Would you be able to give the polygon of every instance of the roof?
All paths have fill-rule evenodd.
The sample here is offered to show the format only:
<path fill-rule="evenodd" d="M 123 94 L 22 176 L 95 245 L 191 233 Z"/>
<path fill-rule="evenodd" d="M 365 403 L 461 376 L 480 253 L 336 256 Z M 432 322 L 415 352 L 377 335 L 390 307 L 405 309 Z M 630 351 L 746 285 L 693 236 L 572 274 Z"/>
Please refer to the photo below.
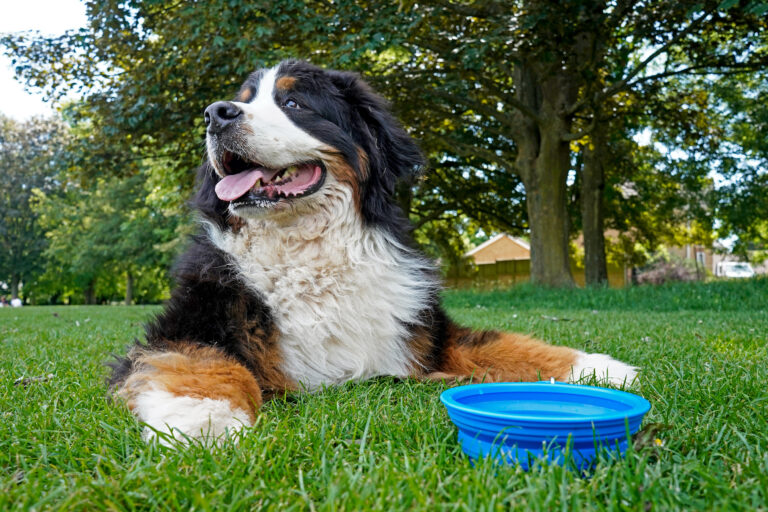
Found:
<path fill-rule="evenodd" d="M 502 233 L 494 237 L 483 243 L 477 247 L 466 253 L 465 256 L 471 256 L 494 243 L 505 237 L 508 238 L 530 252 L 530 245 L 522 239 L 516 237 L 512 237 L 505 233 Z"/>

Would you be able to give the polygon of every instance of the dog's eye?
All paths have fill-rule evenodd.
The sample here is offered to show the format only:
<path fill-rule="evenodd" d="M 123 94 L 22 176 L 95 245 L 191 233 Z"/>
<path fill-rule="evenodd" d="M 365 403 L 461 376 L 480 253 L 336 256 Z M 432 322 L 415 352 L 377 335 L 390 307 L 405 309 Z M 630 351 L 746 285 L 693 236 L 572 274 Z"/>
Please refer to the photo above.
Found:
<path fill-rule="evenodd" d="M 301 108 L 299 104 L 295 101 L 293 99 L 289 99 L 284 102 L 283 106 L 287 108 L 295 109 L 299 109 Z"/>

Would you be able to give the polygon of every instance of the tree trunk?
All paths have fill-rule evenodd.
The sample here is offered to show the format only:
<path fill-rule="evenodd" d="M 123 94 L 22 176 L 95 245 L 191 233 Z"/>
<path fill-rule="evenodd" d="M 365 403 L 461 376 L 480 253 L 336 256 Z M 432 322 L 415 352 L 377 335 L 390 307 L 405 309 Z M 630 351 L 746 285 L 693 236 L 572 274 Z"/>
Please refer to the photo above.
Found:
<path fill-rule="evenodd" d="M 558 74 L 543 81 L 532 68 L 519 63 L 514 70 L 518 99 L 539 114 L 539 121 L 527 119 L 517 129 L 516 142 L 518 153 L 515 166 L 525 185 L 531 242 L 531 282 L 548 286 L 563 287 L 574 286 L 568 252 L 567 178 L 570 165 L 570 151 L 569 142 L 562 140 L 562 134 L 570 132 L 570 122 L 560 114 L 565 104 L 569 104 L 573 95 L 572 87 L 564 76 Z"/>
<path fill-rule="evenodd" d="M 568 254 L 568 234 L 567 193 L 566 180 L 569 166 L 567 143 L 564 151 L 559 141 L 560 136 L 558 131 L 542 133 L 542 142 L 539 148 L 539 154 L 525 183 L 531 240 L 531 278 L 532 282 L 549 286 L 568 287 L 574 285 Z"/>
<path fill-rule="evenodd" d="M 21 279 L 21 275 L 14 273 L 11 278 L 11 295 L 12 299 L 18 298 Z"/>
<path fill-rule="evenodd" d="M 84 300 L 85 304 L 90 305 L 95 303 L 95 279 L 94 281 L 90 281 L 84 290 Z"/>
<path fill-rule="evenodd" d="M 589 145 L 585 146 L 581 180 L 581 208 L 585 255 L 585 280 L 587 286 L 601 286 L 607 284 L 608 280 L 605 246 L 603 207 L 604 175 L 603 159 L 605 155 L 605 140 L 597 128 L 592 135 Z"/>
<path fill-rule="evenodd" d="M 125 305 L 131 305 L 133 300 L 133 291 L 134 279 L 131 271 L 129 270 L 126 275 L 126 284 Z"/>

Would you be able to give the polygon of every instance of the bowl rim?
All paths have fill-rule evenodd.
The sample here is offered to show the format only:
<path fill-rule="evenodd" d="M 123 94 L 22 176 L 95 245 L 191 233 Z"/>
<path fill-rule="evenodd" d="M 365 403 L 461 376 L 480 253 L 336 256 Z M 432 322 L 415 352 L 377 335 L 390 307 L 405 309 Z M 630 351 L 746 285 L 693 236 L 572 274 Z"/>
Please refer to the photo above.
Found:
<path fill-rule="evenodd" d="M 625 391 L 602 387 L 556 382 L 540 381 L 542 382 L 517 382 L 483 383 L 463 385 L 444 390 L 439 398 L 449 411 L 453 410 L 463 412 L 474 416 L 526 423 L 539 422 L 552 424 L 599 423 L 628 419 L 646 414 L 651 408 L 650 402 L 641 396 Z M 456 395 L 461 397 L 485 394 L 501 391 L 514 392 L 532 391 L 546 393 L 551 390 L 577 396 L 597 396 L 630 405 L 630 409 L 613 413 L 606 413 L 590 417 L 586 416 L 581 418 L 526 415 L 511 413 L 502 413 L 487 411 L 480 408 L 465 405 L 458 402 Z"/>

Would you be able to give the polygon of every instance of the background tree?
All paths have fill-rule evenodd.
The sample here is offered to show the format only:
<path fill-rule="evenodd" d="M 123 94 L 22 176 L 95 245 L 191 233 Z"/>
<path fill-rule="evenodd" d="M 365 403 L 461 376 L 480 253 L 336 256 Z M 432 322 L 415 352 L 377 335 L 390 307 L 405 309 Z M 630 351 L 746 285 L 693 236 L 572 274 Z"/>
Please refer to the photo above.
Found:
<path fill-rule="evenodd" d="M 62 123 L 54 119 L 34 118 L 24 122 L 19 122 L 0 114 L 0 167 L 3 177 L 3 185 L 0 189 L 0 280 L 9 284 L 12 297 L 18 297 L 20 285 L 25 284 L 41 273 L 44 267 L 41 256 L 46 244 L 39 225 L 37 216 L 30 206 L 30 200 L 35 190 L 41 190 L 54 195 L 60 186 L 54 178 L 58 172 L 57 165 L 61 164 L 68 132 Z"/>
<path fill-rule="evenodd" d="M 211 100 L 232 96 L 243 77 L 253 69 L 289 56 L 308 57 L 317 64 L 362 70 L 395 105 L 397 112 L 428 152 L 435 172 L 411 190 L 400 188 L 400 200 L 423 226 L 459 212 L 501 230 L 519 226 L 531 230 L 533 280 L 550 285 L 571 285 L 567 248 L 569 234 L 567 178 L 575 160 L 573 143 L 589 135 L 617 96 L 678 75 L 753 68 L 763 64 L 766 56 L 758 42 L 765 40 L 765 2 L 584 1 L 559 3 L 530 0 L 409 3 L 340 1 L 331 4 L 317 1 L 256 2 L 215 0 L 204 3 L 112 1 L 87 3 L 91 27 L 55 39 L 23 34 L 3 40 L 17 62 L 17 71 L 30 85 L 40 87 L 55 98 L 79 88 L 88 93 L 77 114 L 93 124 L 88 152 L 82 152 L 84 173 L 107 169 L 130 174 L 137 157 L 168 160 L 165 174 L 184 191 L 191 187 L 188 170 L 199 161 L 203 125 L 199 114 Z M 470 200 L 458 185 L 465 174 L 476 179 L 482 199 Z M 526 208 L 518 201 L 524 191 Z"/>
<path fill-rule="evenodd" d="M 714 198 L 716 213 L 719 222 L 718 235 L 733 242 L 733 251 L 745 260 L 765 258 L 768 244 L 768 73 L 764 72 L 753 74 L 739 74 L 715 79 L 705 76 L 706 86 L 712 92 L 714 108 L 720 112 L 718 119 L 722 132 L 722 143 L 717 156 L 721 183 Z"/>
<path fill-rule="evenodd" d="M 693 187 L 689 195 L 694 201 L 687 210 L 689 215 L 697 211 L 705 223 L 712 215 L 701 208 L 701 184 L 707 172 L 713 171 L 715 166 L 706 164 L 720 160 L 715 156 L 720 134 L 715 119 L 721 118 L 711 97 L 710 88 L 700 77 L 726 76 L 757 70 L 766 65 L 765 21 L 760 18 L 768 9 L 765 3 L 751 2 L 736 6 L 737 2 L 723 2 L 718 5 L 698 5 L 692 8 L 702 11 L 698 27 L 690 26 L 686 34 L 674 41 L 648 65 L 647 71 L 634 78 L 625 92 L 606 99 L 596 95 L 602 102 L 593 102 L 590 144 L 585 147 L 585 157 L 582 204 L 587 282 L 597 283 L 605 278 L 603 228 L 601 222 L 602 194 L 596 192 L 596 188 L 602 186 L 603 165 L 588 165 L 611 158 L 610 145 L 622 131 L 615 128 L 634 126 L 631 130 L 622 130 L 628 137 L 642 129 L 654 131 L 655 139 L 669 148 L 685 151 L 690 156 L 684 161 L 674 162 L 668 159 L 660 171 L 671 170 L 681 184 Z M 611 65 L 627 66 L 621 59 L 636 52 L 636 36 L 632 33 L 625 33 L 625 37 L 616 41 L 619 47 L 624 46 L 624 52 L 614 52 L 611 57 L 619 62 L 606 61 Z M 606 127 L 605 120 L 618 126 Z"/>
<path fill-rule="evenodd" d="M 741 5 L 731 2 L 619 2 L 613 6 L 603 2 L 529 2 L 508 3 L 480 2 L 438 2 L 424 8 L 431 13 L 423 18 L 423 30 L 414 32 L 406 44 L 418 49 L 401 68 L 419 78 L 420 89 L 448 103 L 448 110 L 467 109 L 496 120 L 505 139 L 485 134 L 477 139 L 478 150 L 494 156 L 499 167 L 516 171 L 525 184 L 532 243 L 532 278 L 551 285 L 570 283 L 565 246 L 568 229 L 565 207 L 565 187 L 572 160 L 570 142 L 592 133 L 615 97 L 644 85 L 688 73 L 712 73 L 758 68 L 766 63 L 765 54 L 755 42 L 764 39 L 766 5 L 754 3 Z M 599 191 L 582 195 L 586 201 L 601 198 Z M 599 238 L 602 232 L 596 222 L 586 222 Z M 512 140 L 516 153 L 504 151 L 506 141 Z M 587 179 L 583 183 L 599 188 L 601 180 Z M 423 69 L 434 69 L 434 75 L 424 77 Z M 585 207 L 584 212 L 595 211 L 594 205 Z M 427 80 L 433 89 L 420 85 Z M 426 95 L 417 100 L 429 101 Z M 606 140 L 598 134 L 596 141 Z"/>
<path fill-rule="evenodd" d="M 144 173 L 126 177 L 101 177 L 84 187 L 74 181 L 63 184 L 66 193 L 50 196 L 38 192 L 33 209 L 38 213 L 48 241 L 46 253 L 52 268 L 68 277 L 67 281 L 79 287 L 85 304 L 97 303 L 100 297 L 110 299 L 122 290 L 125 303 L 132 304 L 138 283 L 142 302 L 158 300 L 160 294 L 167 290 L 167 269 L 176 251 L 172 241 L 178 237 L 177 228 L 183 216 L 174 211 L 169 217 L 152 203 Z M 115 276 L 122 276 L 124 285 L 120 286 L 115 280 Z"/>

